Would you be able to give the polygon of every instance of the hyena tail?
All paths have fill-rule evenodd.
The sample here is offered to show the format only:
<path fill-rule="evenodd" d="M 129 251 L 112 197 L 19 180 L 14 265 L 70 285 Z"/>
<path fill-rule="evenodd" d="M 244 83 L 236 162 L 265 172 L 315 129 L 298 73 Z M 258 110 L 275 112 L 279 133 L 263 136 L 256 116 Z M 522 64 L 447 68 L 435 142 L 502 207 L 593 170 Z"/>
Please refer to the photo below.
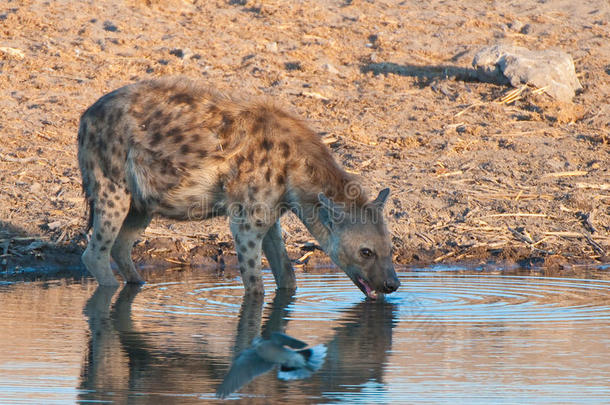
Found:
<path fill-rule="evenodd" d="M 94 217 L 94 202 L 92 199 L 86 198 L 88 205 L 88 217 L 87 226 L 85 232 L 86 233 L 90 230 L 92 229 Z"/>

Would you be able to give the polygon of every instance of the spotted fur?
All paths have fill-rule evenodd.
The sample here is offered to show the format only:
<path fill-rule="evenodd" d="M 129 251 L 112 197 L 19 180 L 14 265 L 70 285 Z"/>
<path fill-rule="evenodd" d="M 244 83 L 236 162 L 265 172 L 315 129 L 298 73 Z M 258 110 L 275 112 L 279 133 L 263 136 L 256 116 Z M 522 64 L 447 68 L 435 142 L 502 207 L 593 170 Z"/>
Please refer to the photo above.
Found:
<path fill-rule="evenodd" d="M 90 225 L 93 229 L 92 237 L 83 256 L 84 263 L 100 284 L 117 284 L 109 265 L 110 255 L 117 262 L 119 270 L 128 282 L 142 282 L 131 260 L 131 247 L 154 215 L 184 220 L 204 219 L 219 215 L 229 216 L 244 284 L 248 292 L 263 293 L 260 271 L 261 252 L 267 256 L 279 287 L 295 288 L 294 273 L 284 247 L 279 220 L 286 211 L 294 211 L 328 252 L 335 250 L 336 239 L 348 230 L 338 222 L 320 221 L 320 197 L 333 203 L 333 213 L 337 213 L 339 205 L 352 207 L 347 218 L 353 223 L 352 213 L 359 212 L 359 225 L 349 231 L 372 240 L 382 261 L 372 271 L 361 266 L 355 270 L 353 261 L 331 254 L 332 259 L 350 275 L 356 284 L 359 276 L 378 291 L 393 291 L 399 284 L 391 263 L 389 237 L 382 215 L 379 221 L 367 220 L 361 213 L 375 207 L 379 213 L 385 200 L 376 206 L 369 201 L 357 180 L 340 168 L 318 136 L 300 119 L 269 103 L 239 101 L 182 78 L 138 82 L 106 94 L 85 111 L 81 118 L 78 139 L 78 158 L 83 180 L 83 188 L 90 207 Z M 328 214 L 329 206 L 321 209 Z"/>

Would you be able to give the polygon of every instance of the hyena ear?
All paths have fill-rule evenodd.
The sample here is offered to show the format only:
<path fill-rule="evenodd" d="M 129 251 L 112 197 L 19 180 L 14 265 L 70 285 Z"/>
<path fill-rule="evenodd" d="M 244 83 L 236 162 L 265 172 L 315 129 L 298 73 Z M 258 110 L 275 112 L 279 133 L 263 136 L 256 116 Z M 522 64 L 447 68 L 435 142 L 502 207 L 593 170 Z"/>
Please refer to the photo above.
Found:
<path fill-rule="evenodd" d="M 389 188 L 385 188 L 381 190 L 376 198 L 373 202 L 374 205 L 380 209 L 383 209 L 384 206 L 390 193 L 390 189 Z"/>
<path fill-rule="evenodd" d="M 336 223 L 342 218 L 343 212 L 342 208 L 331 200 L 323 193 L 319 193 L 318 196 L 319 219 L 322 224 L 330 231 L 332 231 Z"/>

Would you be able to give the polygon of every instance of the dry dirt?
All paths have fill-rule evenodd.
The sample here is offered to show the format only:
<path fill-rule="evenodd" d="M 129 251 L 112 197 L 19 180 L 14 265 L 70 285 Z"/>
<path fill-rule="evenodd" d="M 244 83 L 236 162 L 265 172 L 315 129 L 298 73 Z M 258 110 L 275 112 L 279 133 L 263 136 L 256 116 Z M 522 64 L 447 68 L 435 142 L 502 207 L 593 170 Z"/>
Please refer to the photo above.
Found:
<path fill-rule="evenodd" d="M 1 0 L 0 7 L 0 237 L 1 273 L 15 275 L 24 270 L 76 267 L 85 242 L 85 213 L 76 158 L 76 134 L 80 114 L 102 94 L 136 80 L 178 74 L 198 79 L 239 97 L 267 97 L 306 118 L 329 144 L 339 161 L 349 170 L 359 174 L 372 193 L 388 185 L 393 191 L 386 210 L 392 231 L 397 264 L 478 263 L 541 265 L 559 271 L 574 265 L 606 262 L 610 248 L 610 6 L 606 0 L 423 1 L 359 0 L 259 0 L 81 1 Z M 496 43 L 508 43 L 533 49 L 560 49 L 572 55 L 583 90 L 571 104 L 560 104 L 532 88 L 525 89 L 512 104 L 501 101 L 514 88 L 473 80 L 472 57 L 480 47 Z M 139 262 L 180 266 L 184 264 L 230 266 L 235 260 L 226 219 L 183 224 L 156 218 L 135 250 Z M 295 260 L 314 249 L 305 268 L 325 260 L 295 217 L 283 219 L 290 254 Z"/>

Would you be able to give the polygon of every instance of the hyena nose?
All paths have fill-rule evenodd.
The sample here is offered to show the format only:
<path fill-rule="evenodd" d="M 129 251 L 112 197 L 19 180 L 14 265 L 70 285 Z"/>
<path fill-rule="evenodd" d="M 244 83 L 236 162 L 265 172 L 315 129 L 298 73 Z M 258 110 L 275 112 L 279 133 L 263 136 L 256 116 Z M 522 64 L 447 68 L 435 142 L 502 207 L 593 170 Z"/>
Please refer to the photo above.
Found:
<path fill-rule="evenodd" d="M 400 284 L 400 282 L 397 277 L 392 279 L 384 281 L 384 285 L 383 292 L 386 293 L 391 293 L 395 291 L 399 288 Z"/>

